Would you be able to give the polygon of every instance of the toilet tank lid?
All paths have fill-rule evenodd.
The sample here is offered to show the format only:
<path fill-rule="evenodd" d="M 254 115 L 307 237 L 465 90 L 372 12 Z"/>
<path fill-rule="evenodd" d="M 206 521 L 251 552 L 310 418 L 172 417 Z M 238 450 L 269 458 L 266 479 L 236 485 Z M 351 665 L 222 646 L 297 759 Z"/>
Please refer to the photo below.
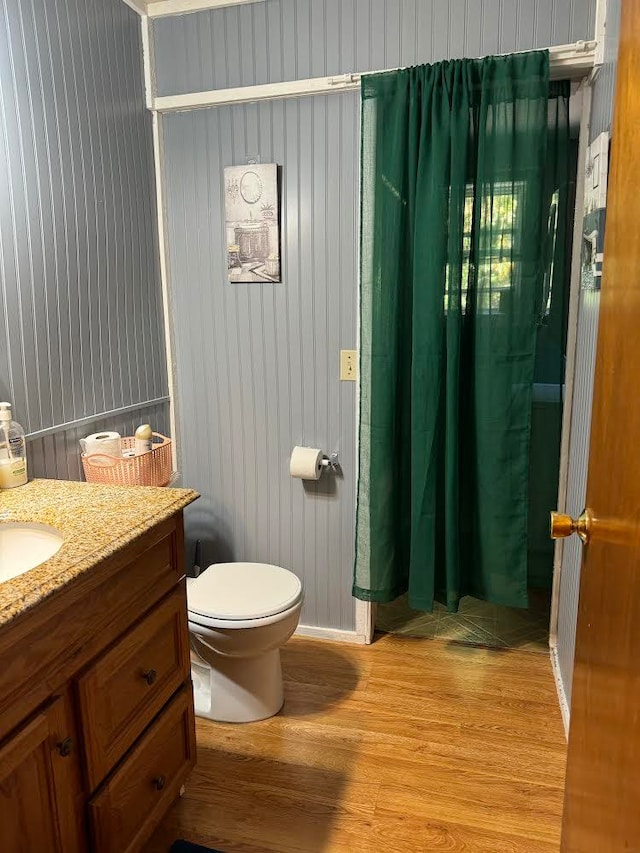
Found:
<path fill-rule="evenodd" d="M 187 587 L 188 610 L 192 613 L 213 618 L 234 620 L 257 619 L 283 612 L 298 603 L 302 595 L 302 585 L 297 576 L 288 570 L 277 566 L 259 563 L 236 562 L 212 564 L 197 578 L 191 581 Z"/>

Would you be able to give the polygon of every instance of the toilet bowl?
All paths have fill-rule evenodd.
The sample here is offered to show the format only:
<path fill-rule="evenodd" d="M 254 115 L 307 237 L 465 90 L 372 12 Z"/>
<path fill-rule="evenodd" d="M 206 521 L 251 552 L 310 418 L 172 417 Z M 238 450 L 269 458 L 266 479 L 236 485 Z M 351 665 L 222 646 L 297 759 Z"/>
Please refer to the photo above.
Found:
<path fill-rule="evenodd" d="M 198 577 L 187 581 L 187 598 L 195 711 L 196 715 L 223 722 L 252 722 L 272 716 L 280 710 L 284 701 L 280 649 L 297 628 L 303 599 L 301 581 L 291 572 L 283 568 L 266 564 L 237 562 L 213 564 Z"/>

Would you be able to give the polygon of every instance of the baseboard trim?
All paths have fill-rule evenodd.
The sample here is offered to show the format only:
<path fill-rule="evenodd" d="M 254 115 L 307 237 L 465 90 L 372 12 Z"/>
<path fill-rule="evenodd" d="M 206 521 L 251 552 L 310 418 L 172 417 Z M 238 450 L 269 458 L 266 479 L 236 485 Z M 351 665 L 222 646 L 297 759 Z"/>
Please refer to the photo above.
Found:
<path fill-rule="evenodd" d="M 329 640 L 354 644 L 364 645 L 366 641 L 365 636 L 354 631 L 323 627 L 299 625 L 295 633 L 298 636 Z"/>
<path fill-rule="evenodd" d="M 367 645 L 372 643 L 374 634 L 377 605 L 376 603 L 354 599 L 355 603 L 355 626 L 356 634 L 362 637 L 362 642 Z"/>
<path fill-rule="evenodd" d="M 569 734 L 570 718 L 570 710 L 564 688 L 556 647 L 551 647 L 550 652 L 551 664 L 557 691 L 560 708 L 565 732 L 565 737 L 568 741 Z"/>

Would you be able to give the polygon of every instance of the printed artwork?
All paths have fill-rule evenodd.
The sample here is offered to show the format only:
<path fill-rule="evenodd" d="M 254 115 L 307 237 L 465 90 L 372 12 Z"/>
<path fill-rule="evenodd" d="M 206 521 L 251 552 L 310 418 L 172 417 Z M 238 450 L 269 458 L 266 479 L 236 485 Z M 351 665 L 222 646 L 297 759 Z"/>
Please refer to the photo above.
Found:
<path fill-rule="evenodd" d="M 584 199 L 584 210 L 582 226 L 581 285 L 582 290 L 599 290 L 601 282 L 606 214 L 609 133 L 602 133 L 589 146 L 586 153 Z"/>
<path fill-rule="evenodd" d="M 581 262 L 581 289 L 586 290 L 599 290 L 602 273 L 606 208 L 597 208 L 585 214 L 583 220 L 583 232 Z"/>
<path fill-rule="evenodd" d="M 228 278 L 230 282 L 280 282 L 280 248 L 277 164 L 251 164 L 224 168 L 226 236 Z"/>

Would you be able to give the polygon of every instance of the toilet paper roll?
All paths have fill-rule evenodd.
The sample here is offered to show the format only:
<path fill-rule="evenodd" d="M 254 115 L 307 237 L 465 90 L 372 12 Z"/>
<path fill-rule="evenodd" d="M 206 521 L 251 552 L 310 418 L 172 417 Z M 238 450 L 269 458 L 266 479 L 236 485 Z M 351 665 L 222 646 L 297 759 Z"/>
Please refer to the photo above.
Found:
<path fill-rule="evenodd" d="M 90 435 L 80 441 L 83 453 L 87 456 L 94 454 L 104 454 L 109 456 L 122 457 L 122 448 L 121 437 L 118 432 L 110 431 L 106 431 Z"/>
<path fill-rule="evenodd" d="M 290 460 L 290 473 L 292 477 L 308 480 L 317 480 L 321 477 L 323 456 L 322 449 L 296 446 L 293 449 Z"/>

